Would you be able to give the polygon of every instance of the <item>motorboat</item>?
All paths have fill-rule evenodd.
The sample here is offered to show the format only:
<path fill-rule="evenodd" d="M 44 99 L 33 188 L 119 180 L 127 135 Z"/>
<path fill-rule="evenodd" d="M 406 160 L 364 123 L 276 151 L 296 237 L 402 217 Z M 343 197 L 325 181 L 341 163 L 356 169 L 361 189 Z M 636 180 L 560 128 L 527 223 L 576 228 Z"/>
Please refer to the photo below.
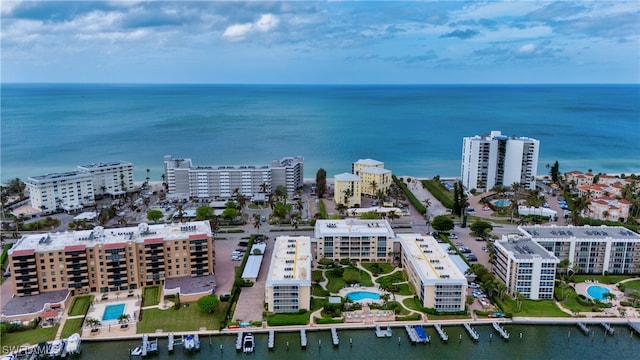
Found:
<path fill-rule="evenodd" d="M 79 354 L 81 351 L 81 339 L 79 334 L 77 333 L 73 333 L 67 340 L 66 350 L 68 355 Z"/>
<path fill-rule="evenodd" d="M 49 350 L 49 354 L 48 354 L 50 358 L 56 358 L 61 357 L 64 350 L 64 346 L 65 346 L 64 342 L 61 340 L 56 340 L 51 343 L 51 346 Z"/>
<path fill-rule="evenodd" d="M 248 333 L 244 335 L 243 342 L 243 352 L 246 353 L 252 353 L 254 350 L 255 346 L 254 337 L 252 333 Z"/>
<path fill-rule="evenodd" d="M 142 346 L 137 346 L 131 351 L 131 355 L 134 356 L 142 356 L 143 349 Z"/>
<path fill-rule="evenodd" d="M 183 343 L 184 349 L 188 351 L 195 351 L 199 350 L 199 340 L 197 335 L 189 334 L 184 338 Z"/>

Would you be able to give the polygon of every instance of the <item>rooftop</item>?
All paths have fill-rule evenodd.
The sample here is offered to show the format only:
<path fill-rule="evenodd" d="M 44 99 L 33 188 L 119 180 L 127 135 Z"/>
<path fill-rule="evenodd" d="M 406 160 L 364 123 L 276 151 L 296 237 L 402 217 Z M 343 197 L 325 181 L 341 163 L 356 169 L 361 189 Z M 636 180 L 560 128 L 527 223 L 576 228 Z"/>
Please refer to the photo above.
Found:
<path fill-rule="evenodd" d="M 69 231 L 52 233 L 30 234 L 22 237 L 11 249 L 10 254 L 17 251 L 28 250 L 39 252 L 58 251 L 64 250 L 66 246 L 83 245 L 90 247 L 98 245 L 103 245 L 125 243 L 132 241 L 142 243 L 146 240 L 160 239 L 165 240 L 183 239 L 187 237 L 191 238 L 199 236 L 212 237 L 211 229 L 208 221 L 194 221 L 194 222 L 171 224 L 147 224 L 143 223 L 133 227 L 107 229 L 97 226 L 93 230 Z"/>
<path fill-rule="evenodd" d="M 365 159 L 360 159 L 354 163 L 357 164 L 369 166 L 379 166 L 384 164 L 385 163 L 372 159 L 369 158 Z"/>
<path fill-rule="evenodd" d="M 2 316 L 13 316 L 31 314 L 36 313 L 40 311 L 44 311 L 47 305 L 58 304 L 65 301 L 69 294 L 69 290 L 59 290 L 57 291 L 53 291 L 45 292 L 40 294 L 21 297 L 16 296 L 12 297 L 7 304 L 2 308 Z"/>
<path fill-rule="evenodd" d="M 349 173 L 342 173 L 334 176 L 334 181 L 361 181 L 361 180 L 357 175 Z"/>
<path fill-rule="evenodd" d="M 504 235 L 502 240 L 495 242 L 496 246 L 504 248 L 508 252 L 512 254 L 513 258 L 522 260 L 538 258 L 545 260 L 554 260 L 558 262 L 558 258 L 550 253 L 544 248 L 532 240 L 526 237 L 515 235 Z"/>
<path fill-rule="evenodd" d="M 388 221 L 384 220 L 371 220 L 349 219 L 345 219 L 343 220 L 317 220 L 315 227 L 315 237 L 319 238 L 327 236 L 386 236 L 393 239 L 395 235 Z"/>
<path fill-rule="evenodd" d="M 133 166 L 133 164 L 129 162 L 123 161 L 113 161 L 111 162 L 104 162 L 90 163 L 92 164 L 78 166 L 78 168 L 83 169 L 90 170 L 103 168 L 107 168 L 117 166 Z"/>
<path fill-rule="evenodd" d="M 51 180 L 56 180 L 60 179 L 61 180 L 69 178 L 84 178 L 93 179 L 93 176 L 91 174 L 78 170 L 72 171 L 48 174 L 30 177 L 26 180 L 36 182 Z"/>
<path fill-rule="evenodd" d="M 266 284 L 271 285 L 285 281 L 294 281 L 307 285 L 311 285 L 311 241 L 309 237 L 305 236 L 278 236 L 275 242 L 270 266 Z"/>
<path fill-rule="evenodd" d="M 420 277 L 423 284 L 433 285 L 437 282 L 445 280 L 445 281 L 456 280 L 466 283 L 466 278 L 448 254 L 432 236 L 426 236 L 418 234 L 399 234 L 398 236 L 405 255 Z"/>
<path fill-rule="evenodd" d="M 208 274 L 210 275 L 191 277 L 193 276 L 188 276 L 172 278 L 166 278 L 164 284 L 164 289 L 170 290 L 179 289 L 179 293 L 182 295 L 197 294 L 209 292 L 214 292 L 216 285 L 215 274 Z"/>
<path fill-rule="evenodd" d="M 360 173 L 364 173 L 377 174 L 377 175 L 382 174 L 386 174 L 391 173 L 391 170 L 386 169 L 377 167 L 368 167 L 370 168 L 365 168 L 361 170 L 360 169 Z"/>
<path fill-rule="evenodd" d="M 241 277 L 244 279 L 257 279 L 259 272 L 263 259 L 266 248 L 266 243 L 259 243 L 253 245 L 250 250 L 248 258 L 246 263 Z M 259 250 L 260 254 L 254 254 L 255 250 Z"/>
<path fill-rule="evenodd" d="M 528 235 L 534 239 L 557 238 L 573 238 L 596 239 L 608 239 L 633 240 L 640 241 L 640 235 L 621 226 L 570 226 L 572 225 L 564 226 L 550 225 L 552 226 L 523 226 L 519 227 L 520 231 Z"/>

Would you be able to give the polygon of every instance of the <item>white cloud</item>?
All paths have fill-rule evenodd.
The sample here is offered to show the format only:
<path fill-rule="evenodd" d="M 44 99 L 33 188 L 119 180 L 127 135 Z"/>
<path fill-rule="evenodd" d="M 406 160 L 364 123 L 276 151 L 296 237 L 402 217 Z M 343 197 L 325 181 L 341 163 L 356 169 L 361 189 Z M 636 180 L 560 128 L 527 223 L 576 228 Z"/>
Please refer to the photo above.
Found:
<path fill-rule="evenodd" d="M 252 23 L 234 24 L 227 27 L 222 36 L 225 39 L 229 41 L 241 41 L 245 39 L 249 36 L 255 33 L 266 33 L 271 31 L 278 27 L 280 20 L 278 16 L 271 14 L 262 14 L 256 21 Z"/>
<path fill-rule="evenodd" d="M 525 55 L 526 55 L 534 53 L 536 49 L 536 47 L 534 44 L 530 43 L 523 45 L 516 51 L 520 54 Z"/>

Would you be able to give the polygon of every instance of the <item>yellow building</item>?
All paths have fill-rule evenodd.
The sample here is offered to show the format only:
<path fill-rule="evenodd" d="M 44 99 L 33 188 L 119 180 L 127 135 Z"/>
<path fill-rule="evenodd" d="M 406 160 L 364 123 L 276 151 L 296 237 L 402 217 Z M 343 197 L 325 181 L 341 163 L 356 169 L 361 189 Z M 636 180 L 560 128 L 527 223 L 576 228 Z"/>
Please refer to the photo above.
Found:
<path fill-rule="evenodd" d="M 377 168 L 384 169 L 384 163 L 376 160 L 370 159 L 359 159 L 359 160 L 353 163 L 352 164 L 352 173 L 359 176 L 360 175 L 360 171 L 364 169 Z"/>
<path fill-rule="evenodd" d="M 19 296 L 37 295 L 48 291 L 69 290 L 73 295 L 92 292 L 104 292 L 130 290 L 152 285 L 162 285 L 165 279 L 211 275 L 214 271 L 215 254 L 212 239 L 212 232 L 208 221 L 197 221 L 180 224 L 158 224 L 150 225 L 142 223 L 135 227 L 105 229 L 99 226 L 91 230 L 44 234 L 32 234 L 22 237 L 9 252 L 10 267 L 14 280 L 14 295 Z"/>
<path fill-rule="evenodd" d="M 370 197 L 375 197 L 380 189 L 385 194 L 390 187 L 392 182 L 392 172 L 389 170 L 377 167 L 373 167 L 369 168 L 364 168 L 359 171 L 359 176 L 362 181 L 362 194 L 372 196 Z"/>
<path fill-rule="evenodd" d="M 306 236 L 279 236 L 275 241 L 270 265 L 265 286 L 265 301 L 268 311 L 277 313 L 296 312 L 310 309 L 311 289 L 311 239 Z"/>
<path fill-rule="evenodd" d="M 342 204 L 349 208 L 352 207 L 359 207 L 361 203 L 362 180 L 356 175 L 348 173 L 343 173 L 334 176 L 334 200 L 337 205 Z"/>

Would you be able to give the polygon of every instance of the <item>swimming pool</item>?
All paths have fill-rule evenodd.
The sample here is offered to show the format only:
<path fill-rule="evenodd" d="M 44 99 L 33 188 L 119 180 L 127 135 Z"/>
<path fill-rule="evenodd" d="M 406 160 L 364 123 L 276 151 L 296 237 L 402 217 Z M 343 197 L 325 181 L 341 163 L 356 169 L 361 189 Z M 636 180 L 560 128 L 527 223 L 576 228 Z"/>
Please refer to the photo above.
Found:
<path fill-rule="evenodd" d="M 377 293 L 366 291 L 356 291 L 347 294 L 347 298 L 353 301 L 368 300 L 380 300 L 380 295 Z"/>
<path fill-rule="evenodd" d="M 105 307 L 105 310 L 102 319 L 104 321 L 112 320 L 116 320 L 124 313 L 125 305 L 124 303 L 120 303 L 122 304 L 109 305 Z"/>
<path fill-rule="evenodd" d="M 610 292 L 607 288 L 597 285 L 593 285 L 587 288 L 587 294 L 594 299 L 599 301 L 603 301 L 605 298 L 604 299 L 604 294 L 606 294 Z"/>
<path fill-rule="evenodd" d="M 496 206 L 501 207 L 506 207 L 510 205 L 511 203 L 511 201 L 507 199 L 503 199 L 501 200 L 493 200 L 492 203 L 493 204 Z"/>

